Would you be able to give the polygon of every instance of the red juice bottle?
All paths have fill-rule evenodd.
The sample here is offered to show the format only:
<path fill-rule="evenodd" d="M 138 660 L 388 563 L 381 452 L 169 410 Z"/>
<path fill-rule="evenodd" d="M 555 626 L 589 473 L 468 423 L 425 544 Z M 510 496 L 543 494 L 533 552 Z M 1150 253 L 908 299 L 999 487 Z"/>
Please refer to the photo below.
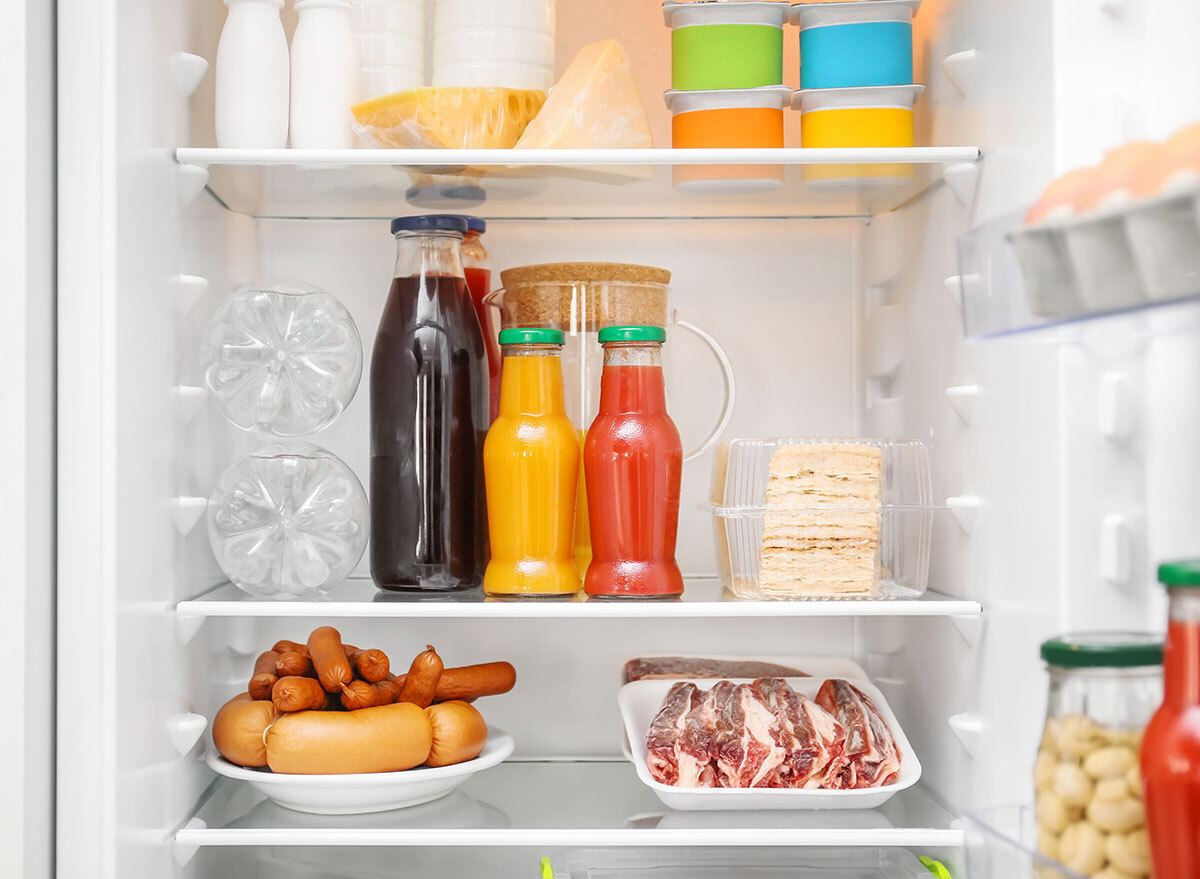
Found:
<path fill-rule="evenodd" d="M 683 579 L 675 558 L 682 462 L 682 448 L 678 430 L 667 413 L 661 355 L 665 332 L 661 327 L 606 327 L 598 333 L 604 352 L 599 412 L 588 431 L 583 451 L 592 552 L 584 583 L 586 594 L 595 597 L 676 597 L 683 593 Z"/>
<path fill-rule="evenodd" d="M 1141 747 L 1141 766 L 1148 831 L 1155 876 L 1173 879 L 1200 879 L 1200 561 L 1186 561 L 1160 565 L 1159 579 L 1169 591 L 1169 622 L 1164 654 L 1164 701 L 1146 728 Z"/>

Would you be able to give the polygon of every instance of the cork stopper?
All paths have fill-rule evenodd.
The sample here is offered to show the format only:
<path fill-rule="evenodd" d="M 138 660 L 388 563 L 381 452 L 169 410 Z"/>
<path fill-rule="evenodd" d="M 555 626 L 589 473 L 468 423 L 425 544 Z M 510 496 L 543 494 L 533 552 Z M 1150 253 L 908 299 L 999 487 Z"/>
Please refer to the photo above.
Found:
<path fill-rule="evenodd" d="M 661 268 L 632 264 L 604 262 L 565 262 L 532 265 L 512 268 L 501 272 L 501 281 L 504 288 L 533 283 L 625 282 L 652 284 L 670 284 L 671 272 Z"/>

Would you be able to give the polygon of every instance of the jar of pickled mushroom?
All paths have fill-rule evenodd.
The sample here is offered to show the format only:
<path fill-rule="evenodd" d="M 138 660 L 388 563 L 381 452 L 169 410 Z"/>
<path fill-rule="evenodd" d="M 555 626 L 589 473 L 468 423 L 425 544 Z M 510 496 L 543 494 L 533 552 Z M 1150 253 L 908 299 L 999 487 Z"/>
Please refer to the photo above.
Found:
<path fill-rule="evenodd" d="M 1035 809 L 1038 828 L 1038 852 L 1079 875 L 1100 879 L 1144 879 L 1152 874 L 1138 757 L 1144 728 L 1162 700 L 1162 637 L 1143 633 L 1090 633 L 1058 636 L 1043 643 L 1040 650 L 1050 676 L 1046 723 L 1035 763 Z M 1042 866 L 1038 876 L 1059 878 L 1065 874 Z"/>

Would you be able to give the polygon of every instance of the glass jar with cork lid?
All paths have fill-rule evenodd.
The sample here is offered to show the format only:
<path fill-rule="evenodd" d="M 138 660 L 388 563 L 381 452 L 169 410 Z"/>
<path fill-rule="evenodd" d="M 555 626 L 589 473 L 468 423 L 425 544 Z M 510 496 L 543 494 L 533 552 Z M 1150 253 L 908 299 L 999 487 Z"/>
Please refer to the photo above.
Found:
<path fill-rule="evenodd" d="M 671 271 L 657 267 L 611 262 L 563 262 L 514 267 L 501 272 L 502 288 L 488 296 L 488 302 L 499 310 L 501 329 L 542 327 L 564 332 L 563 366 L 567 414 L 583 439 L 599 408 L 603 350 L 598 340 L 599 330 L 611 326 L 658 326 L 666 329 L 668 345 L 675 327 L 700 337 L 719 364 L 725 393 L 713 395 L 720 405 L 713 428 L 702 438 L 683 436 L 685 461 L 700 455 L 712 447 L 729 422 L 734 398 L 734 379 L 731 366 L 722 348 L 705 330 L 677 316 L 670 299 Z M 582 572 L 590 560 L 590 544 L 583 486 L 581 479 L 576 526 L 576 560 Z M 668 397 L 672 386 L 669 371 L 666 377 Z"/>

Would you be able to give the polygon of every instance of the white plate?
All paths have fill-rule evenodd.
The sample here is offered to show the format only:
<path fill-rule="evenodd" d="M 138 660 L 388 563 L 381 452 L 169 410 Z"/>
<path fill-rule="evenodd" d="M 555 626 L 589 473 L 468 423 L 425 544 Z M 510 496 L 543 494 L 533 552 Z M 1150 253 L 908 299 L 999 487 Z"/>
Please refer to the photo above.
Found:
<path fill-rule="evenodd" d="M 898 792 L 914 785 L 920 778 L 921 766 L 911 746 L 881 692 L 866 680 L 853 680 L 854 684 L 870 698 L 893 734 L 902 758 L 899 779 L 891 785 L 863 790 L 810 790 L 755 788 L 682 788 L 661 784 L 651 777 L 647 764 L 646 734 L 668 691 L 678 681 L 664 680 L 633 681 L 619 690 L 618 699 L 626 734 L 632 749 L 632 760 L 640 779 L 669 808 L 688 811 L 705 810 L 850 809 L 870 809 L 880 806 Z M 795 691 L 813 700 L 826 677 L 787 678 Z M 691 681 L 705 691 L 717 682 L 710 679 Z M 750 683 L 748 679 L 733 679 L 735 683 Z"/>
<path fill-rule="evenodd" d="M 286 774 L 238 766 L 225 759 L 213 747 L 208 750 L 207 761 L 210 768 L 227 777 L 248 782 L 253 788 L 281 806 L 306 813 L 330 815 L 359 814 L 386 811 L 425 803 L 447 795 L 474 774 L 503 762 L 514 750 L 514 739 L 498 728 L 489 727 L 488 739 L 481 754 L 473 760 L 445 767 L 419 767 L 397 772 L 315 775 Z"/>

